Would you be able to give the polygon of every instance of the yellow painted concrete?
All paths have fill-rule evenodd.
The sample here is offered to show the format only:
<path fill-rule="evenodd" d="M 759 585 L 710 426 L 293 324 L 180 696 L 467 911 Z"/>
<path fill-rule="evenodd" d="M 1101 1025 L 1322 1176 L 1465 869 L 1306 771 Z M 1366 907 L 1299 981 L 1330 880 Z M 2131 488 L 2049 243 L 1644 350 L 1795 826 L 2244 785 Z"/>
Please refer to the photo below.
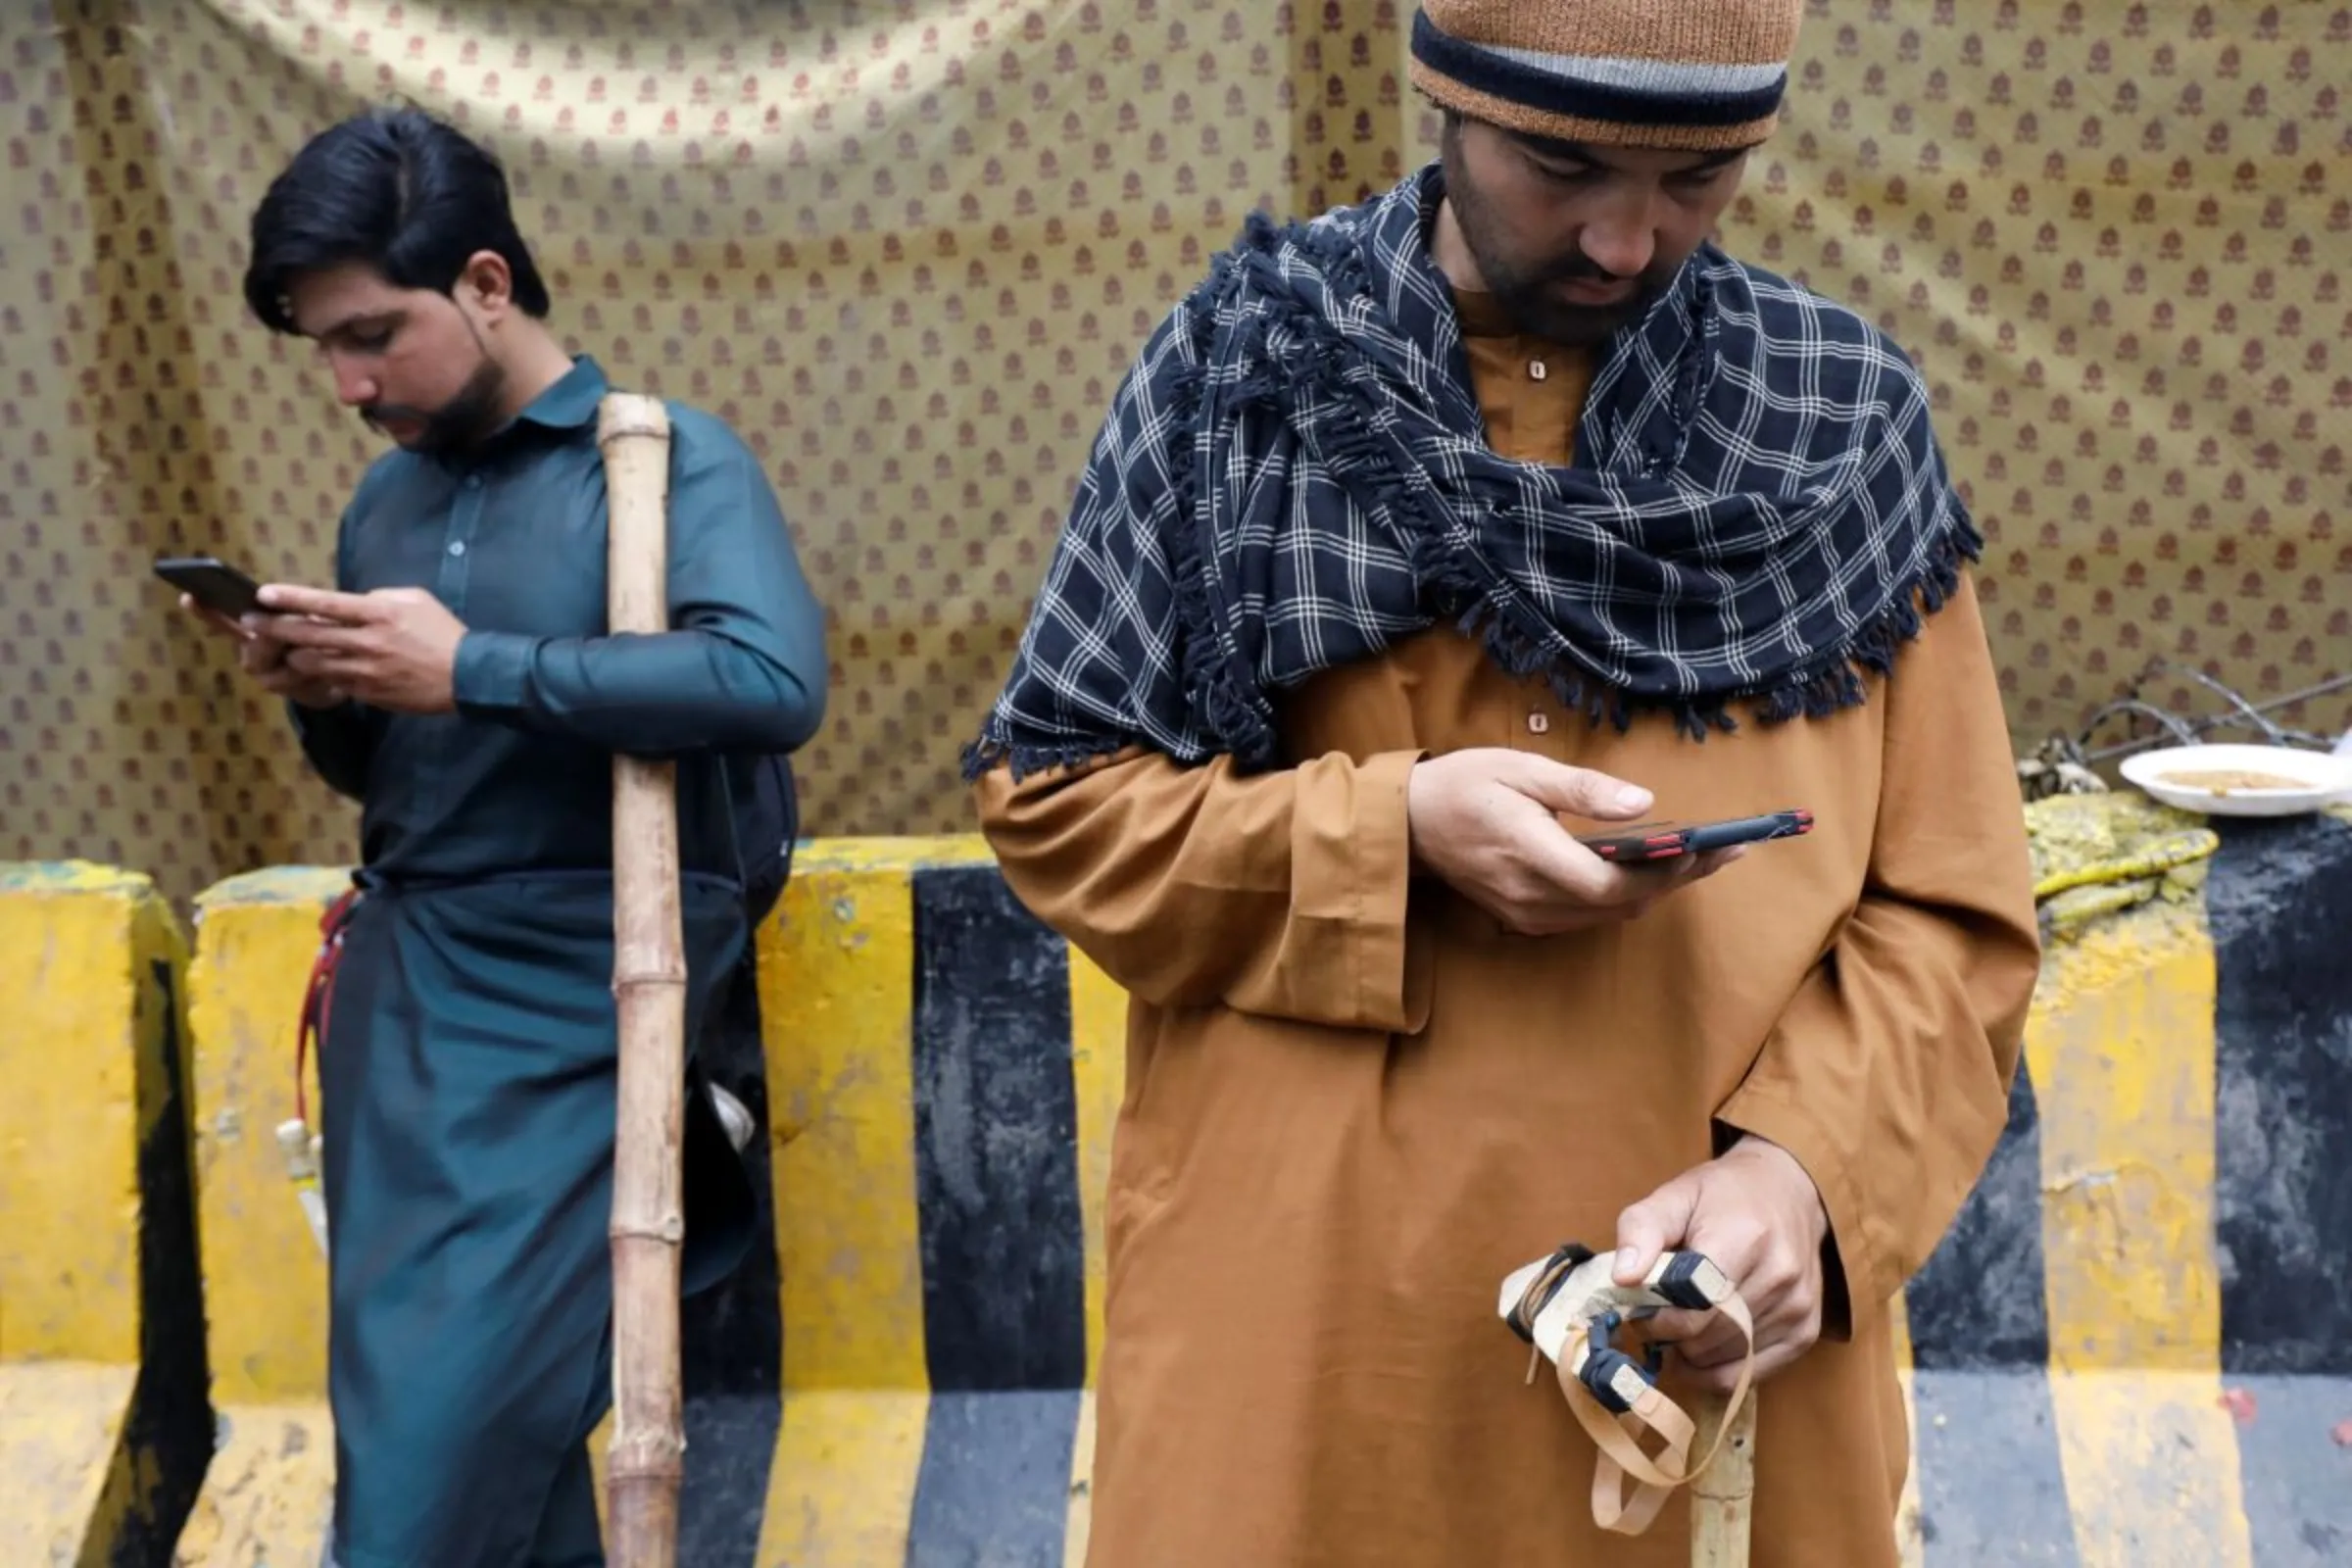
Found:
<path fill-rule="evenodd" d="M 167 906 L 146 877 L 81 862 L 0 865 L 0 1564 L 100 1564 L 112 1559 L 117 1540 L 135 1518 L 152 1520 L 161 1476 L 155 1452 L 135 1441 L 142 1311 L 139 1237 L 146 1192 L 139 1154 L 170 1107 L 172 1078 L 187 1067 L 177 1001 L 185 965 L 184 944 Z"/>
<path fill-rule="evenodd" d="M 0 1152 L 7 1174 L 0 1196 L 0 1360 L 54 1358 L 130 1365 L 138 1354 L 137 1152 L 141 1132 L 142 1072 L 160 1076 L 161 1059 L 143 1063 L 154 1042 L 142 1039 L 142 996 L 151 984 L 144 965 L 154 956 L 177 964 L 176 939 L 148 879 L 76 862 L 9 866 L 0 882 Z"/>
<path fill-rule="evenodd" d="M 1898 1293 L 1888 1304 L 1890 1336 L 1893 1345 L 1909 1451 L 1897 1519 L 1897 1539 L 1902 1568 L 1923 1568 L 1925 1547 L 1920 1496 L 1914 1357 L 1905 1297 Z"/>
<path fill-rule="evenodd" d="M 122 1442 L 136 1377 L 136 1366 L 72 1362 L 0 1365 L 0 1564 L 79 1564 L 108 1541 L 119 1526 L 131 1458 Z"/>
<path fill-rule="evenodd" d="M 814 857 L 802 863 L 764 938 L 760 968 L 769 1082 L 769 1126 L 776 1184 L 777 1242 L 785 1319 L 784 1381 L 787 1390 L 920 1390 L 926 1386 L 912 1106 L 913 911 L 910 881 L 903 871 L 833 868 Z"/>
<path fill-rule="evenodd" d="M 904 1555 L 924 1433 L 927 1389 L 914 1144 L 912 1060 L 913 906 L 908 871 L 864 847 L 850 844 L 804 856 L 762 941 L 760 968 L 784 1332 L 784 1408 L 760 1547 L 760 1561 L 810 1565 L 896 1562 Z"/>
<path fill-rule="evenodd" d="M 329 1524 L 333 1476 L 333 1430 L 324 1402 L 306 1401 L 286 1404 L 243 1403 L 223 1411 L 224 1441 L 208 1473 L 207 1482 L 181 1542 L 178 1568 L 313 1568 Z"/>
<path fill-rule="evenodd" d="M 1087 1352 L 1086 1375 L 1074 1444 L 1064 1564 L 1084 1564 L 1090 1526 L 1096 1406 L 1094 1393 L 1102 1356 L 1106 1271 L 1104 1210 L 1114 1131 L 1125 1090 L 1127 995 L 1082 953 L 1069 951 L 1072 1022 L 1071 1052 L 1077 1112 L 1077 1169 L 1084 1227 Z"/>
<path fill-rule="evenodd" d="M 223 1404 L 282 1404 L 324 1399 L 326 1269 L 287 1179 L 274 1129 L 295 1112 L 294 1063 L 302 996 L 319 941 L 318 920 L 327 904 L 349 884 L 343 873 L 323 869 L 288 868 L 234 878 L 208 891 L 197 901 L 198 951 L 189 975 L 190 1027 L 194 1048 L 196 1150 L 215 1398 Z M 316 1119 L 316 1075 L 309 1090 Z"/>
<path fill-rule="evenodd" d="M 333 1443 L 325 1396 L 326 1284 L 324 1264 L 287 1180 L 274 1129 L 294 1113 L 294 1061 L 300 1008 L 324 908 L 348 884 L 346 873 L 326 868 L 289 867 L 237 876 L 207 891 L 197 903 L 198 942 L 189 976 L 199 1205 L 214 1392 L 228 1438 L 208 1472 L 181 1547 L 181 1568 L 268 1568 L 316 1562 L 331 1508 Z M 316 1072 L 309 1079 L 313 1118 L 317 1115 Z"/>
<path fill-rule="evenodd" d="M 1097 1412 L 1095 1392 L 1090 1388 L 1082 1393 L 1073 1448 L 1072 1474 L 1065 1531 L 1063 1560 L 1064 1568 L 1077 1568 L 1086 1562 L 1091 1531 L 1092 1483 Z"/>
<path fill-rule="evenodd" d="M 2252 1557 L 2234 1428 L 2219 1400 L 2220 1278 L 2215 1239 L 2215 954 L 2197 906 L 2152 905 L 2089 930 L 2046 964 L 2025 1046 L 2039 1107 L 2052 1396 L 2077 1543 L 2084 1568 L 2136 1568 L 2158 1562 L 2250 1568 Z"/>
<path fill-rule="evenodd" d="M 855 1392 L 827 1390 L 788 1392 L 757 1559 L 763 1568 L 861 1568 L 906 1562 L 914 1487 L 921 1462 L 929 1397 L 923 1390 Z"/>
<path fill-rule="evenodd" d="M 1083 954 L 1071 948 L 1068 957 L 1072 1022 L 1071 1054 L 1076 1103 L 1077 1172 L 1084 1229 L 1087 1348 L 1086 1388 L 1095 1387 L 1101 1359 L 1105 1284 L 1104 1212 L 1114 1130 L 1125 1090 L 1127 995 Z"/>

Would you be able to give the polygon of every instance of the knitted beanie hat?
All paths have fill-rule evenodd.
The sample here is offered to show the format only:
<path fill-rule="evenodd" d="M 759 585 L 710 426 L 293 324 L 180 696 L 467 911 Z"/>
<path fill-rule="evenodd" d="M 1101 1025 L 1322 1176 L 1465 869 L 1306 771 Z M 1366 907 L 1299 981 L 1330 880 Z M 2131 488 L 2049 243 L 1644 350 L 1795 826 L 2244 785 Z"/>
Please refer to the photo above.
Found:
<path fill-rule="evenodd" d="M 1426 0 L 1414 19 L 1410 74 L 1414 85 L 1441 105 L 1512 130 L 1582 143 L 1715 152 L 1763 140 L 1776 127 L 1804 0 Z"/>

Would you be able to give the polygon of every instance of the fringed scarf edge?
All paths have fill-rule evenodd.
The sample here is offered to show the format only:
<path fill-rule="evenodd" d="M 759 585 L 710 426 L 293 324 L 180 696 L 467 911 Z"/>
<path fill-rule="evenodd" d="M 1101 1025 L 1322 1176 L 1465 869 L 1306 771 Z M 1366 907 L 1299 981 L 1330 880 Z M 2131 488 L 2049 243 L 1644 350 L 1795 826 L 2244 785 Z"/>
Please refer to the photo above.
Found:
<path fill-rule="evenodd" d="M 1540 680 L 1564 709 L 1624 734 L 1641 714 L 1663 712 L 1693 742 L 1740 729 L 1734 710 L 1745 710 L 1766 729 L 1798 718 L 1821 718 L 1868 703 L 1867 677 L 1889 675 L 1899 653 L 1957 591 L 1966 564 L 1981 559 L 1984 540 L 1956 497 L 1947 495 L 1923 564 L 1843 645 L 1763 686 L 1698 698 L 1629 693 L 1566 667 L 1486 562 L 1453 544 L 1432 518 L 1414 533 L 1412 568 L 1439 602 L 1432 625 L 1449 621 L 1516 680 Z M 1169 453 L 1176 525 L 1166 539 L 1187 699 L 1224 749 L 1171 760 L 1190 766 L 1229 754 L 1243 772 L 1263 771 L 1281 760 L 1270 703 L 1237 672 L 1233 640 L 1218 613 L 1211 522 L 1199 503 L 1200 419 L 1219 307 L 1252 266 L 1288 243 L 1315 254 L 1336 293 L 1367 292 L 1371 279 L 1356 246 L 1308 224 L 1282 224 L 1253 213 L 1242 235 L 1186 302 L 1196 352 L 1167 382 L 1175 430 Z M 1016 784 L 1042 774 L 1083 767 L 1150 742 L 1126 730 L 1029 741 L 999 732 L 993 711 L 979 738 L 963 747 L 959 760 L 965 784 L 1004 767 Z M 1390 503 L 1421 511 L 1419 498 L 1396 471 L 1396 459 L 1370 430 L 1351 430 L 1342 438 L 1348 454 L 1364 459 L 1372 488 Z M 1311 332 L 1327 326 L 1296 304 L 1267 309 L 1255 330 L 1277 321 Z M 1280 395 L 1273 377 L 1263 371 L 1234 389 L 1235 402 Z M 1313 356 L 1319 372 L 1335 390 L 1346 390 L 1333 356 Z"/>

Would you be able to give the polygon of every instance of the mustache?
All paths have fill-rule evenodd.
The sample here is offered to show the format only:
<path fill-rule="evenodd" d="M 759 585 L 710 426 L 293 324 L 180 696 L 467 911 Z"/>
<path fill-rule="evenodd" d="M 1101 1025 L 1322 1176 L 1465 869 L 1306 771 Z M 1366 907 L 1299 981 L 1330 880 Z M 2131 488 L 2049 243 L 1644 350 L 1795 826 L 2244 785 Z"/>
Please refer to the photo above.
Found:
<path fill-rule="evenodd" d="M 1637 298 L 1644 300 L 1655 297 L 1669 287 L 1680 268 L 1662 266 L 1655 263 L 1630 273 L 1619 273 L 1598 264 L 1579 250 L 1545 268 L 1539 280 L 1543 284 L 1569 282 L 1602 285 L 1635 284 Z"/>
<path fill-rule="evenodd" d="M 1642 274 L 1618 274 L 1592 261 L 1580 250 L 1571 254 L 1546 271 L 1548 280 L 1591 282 L 1600 284 L 1618 283 L 1638 280 Z"/>
<path fill-rule="evenodd" d="M 366 423 L 379 426 L 388 420 L 415 423 L 431 423 L 434 416 L 427 411 L 411 406 L 387 403 L 364 405 L 357 411 Z"/>

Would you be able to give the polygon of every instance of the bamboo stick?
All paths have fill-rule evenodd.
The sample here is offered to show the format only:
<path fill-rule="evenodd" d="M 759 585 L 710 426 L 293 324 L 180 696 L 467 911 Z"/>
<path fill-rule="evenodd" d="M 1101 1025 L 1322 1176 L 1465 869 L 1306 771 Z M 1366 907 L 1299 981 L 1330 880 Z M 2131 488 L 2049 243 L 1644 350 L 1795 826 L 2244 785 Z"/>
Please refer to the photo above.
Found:
<path fill-rule="evenodd" d="M 1745 1568 L 1749 1561 L 1750 1524 L 1754 1484 L 1756 1395 L 1752 1390 L 1732 1420 L 1723 1445 L 1706 1470 L 1691 1482 L 1691 1568 Z M 1700 1401 L 1692 1451 L 1707 1453 L 1724 1424 L 1727 1399 L 1717 1396 Z"/>
<path fill-rule="evenodd" d="M 685 969 L 682 937 L 673 764 L 615 755 L 613 781 L 614 990 L 618 1031 L 618 1083 L 611 1240 L 613 1293 L 614 1425 L 608 1458 L 608 1512 L 614 1568 L 674 1568 L 683 1461 L 679 1299 L 683 1225 L 682 1165 Z M 659 399 L 611 393 L 600 406 L 598 437 L 605 461 L 609 501 L 609 626 L 612 634 L 661 632 L 666 628 L 666 520 L 669 425 Z"/>

